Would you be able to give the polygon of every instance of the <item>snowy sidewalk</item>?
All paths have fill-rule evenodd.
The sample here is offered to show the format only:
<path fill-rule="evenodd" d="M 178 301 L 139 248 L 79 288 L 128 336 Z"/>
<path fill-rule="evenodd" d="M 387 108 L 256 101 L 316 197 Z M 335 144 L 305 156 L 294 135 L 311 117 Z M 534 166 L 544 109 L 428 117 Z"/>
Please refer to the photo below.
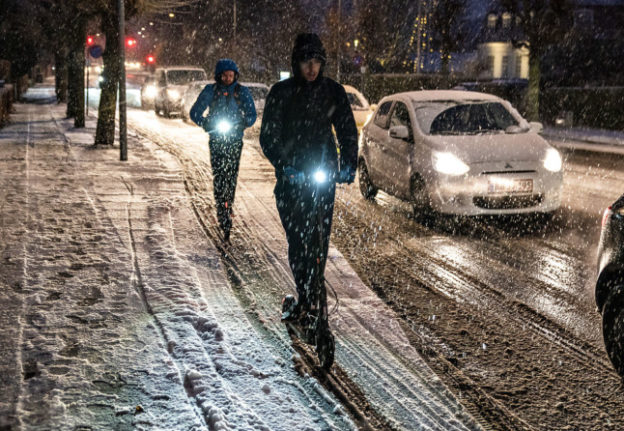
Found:
<path fill-rule="evenodd" d="M 204 234 L 192 210 L 177 162 L 168 154 L 132 135 L 129 140 L 130 161 L 119 163 L 118 149 L 94 150 L 92 146 L 95 122 L 88 121 L 86 129 L 74 130 L 64 117 L 64 105 L 16 104 L 12 124 L 0 131 L 0 252 L 0 386 L 0 429 L 120 430 L 124 429 L 167 430 L 242 429 L 248 430 L 353 429 L 353 425 L 336 401 L 312 380 L 297 375 L 292 364 L 268 345 L 237 301 L 220 262 L 218 251 Z"/>
<path fill-rule="evenodd" d="M 620 131 L 584 128 L 560 128 L 548 126 L 542 131 L 541 135 L 550 141 L 556 146 L 566 148 L 578 149 L 601 152 L 607 152 L 624 153 L 624 132 Z"/>

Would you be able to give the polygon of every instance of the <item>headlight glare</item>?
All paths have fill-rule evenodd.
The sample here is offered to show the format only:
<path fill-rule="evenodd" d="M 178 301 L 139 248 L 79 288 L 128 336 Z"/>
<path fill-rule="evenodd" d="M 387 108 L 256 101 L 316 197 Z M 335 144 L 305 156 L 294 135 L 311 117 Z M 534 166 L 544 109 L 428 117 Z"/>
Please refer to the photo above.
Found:
<path fill-rule="evenodd" d="M 560 155 L 558 151 L 553 148 L 549 148 L 546 153 L 543 163 L 545 169 L 552 172 L 557 172 L 561 171 L 562 167 L 562 160 Z"/>
<path fill-rule="evenodd" d="M 470 170 L 469 166 L 452 153 L 448 152 L 434 152 L 432 156 L 432 161 L 434 169 L 438 172 L 446 175 L 457 176 L 465 174 Z"/>

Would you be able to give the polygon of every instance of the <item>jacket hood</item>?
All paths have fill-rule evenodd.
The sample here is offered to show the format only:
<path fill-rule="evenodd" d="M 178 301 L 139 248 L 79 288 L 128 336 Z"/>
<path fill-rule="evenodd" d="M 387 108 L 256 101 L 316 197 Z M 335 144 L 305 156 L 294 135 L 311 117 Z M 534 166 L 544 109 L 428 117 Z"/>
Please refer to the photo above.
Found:
<path fill-rule="evenodd" d="M 237 81 L 239 76 L 239 70 L 237 64 L 231 59 L 221 59 L 216 63 L 214 78 L 217 83 L 220 83 L 220 75 L 226 71 L 231 70 L 235 72 L 235 81 Z"/>
<path fill-rule="evenodd" d="M 291 65 L 294 77 L 301 78 L 301 73 L 299 65 L 300 62 L 315 58 L 321 61 L 321 69 L 319 73 L 319 78 L 322 77 L 323 71 L 327 58 L 325 49 L 318 35 L 314 33 L 301 33 L 296 38 L 292 53 L 291 61 Z"/>

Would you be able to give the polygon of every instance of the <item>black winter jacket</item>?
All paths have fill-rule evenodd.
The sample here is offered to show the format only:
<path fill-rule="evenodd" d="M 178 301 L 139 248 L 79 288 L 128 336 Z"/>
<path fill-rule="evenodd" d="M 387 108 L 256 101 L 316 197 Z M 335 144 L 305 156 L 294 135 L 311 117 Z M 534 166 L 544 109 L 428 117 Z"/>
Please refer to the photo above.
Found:
<path fill-rule="evenodd" d="M 297 76 L 277 83 L 273 86 L 266 99 L 260 137 L 260 144 L 264 153 L 276 170 L 276 178 L 280 178 L 286 165 L 308 174 L 319 168 L 325 169 L 331 174 L 348 167 L 356 169 L 358 148 L 357 139 L 357 129 L 346 93 L 342 85 L 321 75 L 313 82 L 308 82 Z M 338 139 L 339 157 L 335 139 L 331 129 L 333 125 Z"/>

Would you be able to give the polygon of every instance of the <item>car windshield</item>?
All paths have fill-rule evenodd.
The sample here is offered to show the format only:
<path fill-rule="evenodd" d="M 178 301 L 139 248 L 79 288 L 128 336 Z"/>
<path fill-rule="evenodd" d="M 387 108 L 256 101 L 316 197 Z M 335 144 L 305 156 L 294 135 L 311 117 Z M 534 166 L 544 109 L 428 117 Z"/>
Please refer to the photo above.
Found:
<path fill-rule="evenodd" d="M 206 75 L 204 71 L 198 70 L 171 70 L 167 72 L 167 78 L 169 83 L 175 85 L 183 85 L 193 81 L 197 81 L 206 80 Z"/>
<path fill-rule="evenodd" d="M 353 93 L 347 92 L 347 96 L 350 104 L 352 107 L 363 108 L 365 108 L 364 107 L 361 101 L 357 96 L 357 95 Z"/>
<path fill-rule="evenodd" d="M 519 125 L 517 121 L 504 105 L 498 102 L 474 101 L 432 101 L 428 102 L 414 101 L 414 106 L 417 120 L 423 133 L 433 135 L 458 135 L 488 133 L 498 133 L 506 130 L 509 126 Z"/>
<path fill-rule="evenodd" d="M 248 87 L 254 100 L 265 100 L 268 93 L 268 89 L 267 89 L 263 87 Z"/>

